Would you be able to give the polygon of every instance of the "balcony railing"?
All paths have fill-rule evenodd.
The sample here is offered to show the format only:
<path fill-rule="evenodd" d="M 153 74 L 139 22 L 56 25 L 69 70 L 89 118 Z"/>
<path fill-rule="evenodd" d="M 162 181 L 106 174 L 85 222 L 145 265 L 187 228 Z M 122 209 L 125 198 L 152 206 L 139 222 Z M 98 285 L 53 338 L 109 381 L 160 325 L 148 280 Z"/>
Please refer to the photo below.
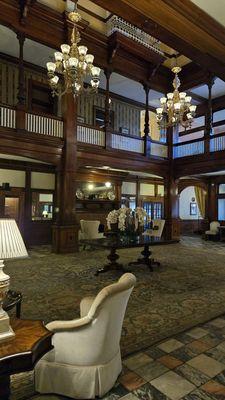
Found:
<path fill-rule="evenodd" d="M 138 137 L 132 137 L 127 135 L 123 135 L 118 133 L 112 133 L 112 138 L 111 147 L 114 149 L 133 152 L 141 154 L 144 154 L 144 141 L 142 138 Z"/>
<path fill-rule="evenodd" d="M 213 152 L 225 150 L 225 134 L 223 133 L 216 135 L 210 138 L 210 152 Z"/>
<path fill-rule="evenodd" d="M 178 143 L 174 145 L 173 150 L 173 158 L 178 158 L 196 155 L 203 154 L 204 152 L 204 139 L 198 139 L 183 143 Z"/>
<path fill-rule="evenodd" d="M 27 131 L 40 134 L 50 136 L 61 138 L 63 138 L 63 121 L 60 119 L 56 117 L 48 117 L 32 113 L 26 113 L 25 122 L 25 128 Z"/>
<path fill-rule="evenodd" d="M 6 106 L 0 106 L 0 126 L 7 128 L 15 129 L 16 127 L 16 111 L 14 108 L 10 108 Z"/>
<path fill-rule="evenodd" d="M 99 129 L 95 127 L 91 127 L 87 125 L 82 124 L 77 126 L 77 141 L 83 143 L 90 144 L 102 147 L 105 147 L 105 131 L 101 129 Z"/>

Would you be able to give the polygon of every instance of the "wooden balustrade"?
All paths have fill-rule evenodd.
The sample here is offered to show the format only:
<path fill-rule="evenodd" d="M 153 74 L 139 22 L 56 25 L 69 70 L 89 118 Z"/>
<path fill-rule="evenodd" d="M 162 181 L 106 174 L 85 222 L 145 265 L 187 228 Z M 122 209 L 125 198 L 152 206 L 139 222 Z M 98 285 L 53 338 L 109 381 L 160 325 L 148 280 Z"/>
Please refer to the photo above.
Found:
<path fill-rule="evenodd" d="M 151 140 L 150 155 L 159 157 L 163 158 L 167 158 L 168 156 L 168 147 L 166 143 L 161 143 L 163 142 Z"/>
<path fill-rule="evenodd" d="M 83 124 L 77 126 L 77 141 L 83 143 L 90 144 L 98 146 L 105 147 L 105 131 L 102 129 L 90 126 L 90 125 Z"/>
<path fill-rule="evenodd" d="M 112 133 L 111 138 L 111 147 L 114 149 L 133 152 L 141 154 L 144 154 L 144 139 L 140 137 L 136 137 L 129 135 L 124 135 L 120 133 Z"/>
<path fill-rule="evenodd" d="M 198 139 L 194 140 L 186 142 L 178 143 L 173 146 L 173 158 L 179 158 L 183 157 L 196 155 L 203 154 L 205 149 L 204 142 L 206 141 L 203 139 Z"/>
<path fill-rule="evenodd" d="M 225 133 L 221 133 L 211 137 L 210 140 L 210 152 L 213 152 L 225 150 Z"/>
<path fill-rule="evenodd" d="M 63 121 L 60 119 L 56 117 L 49 117 L 32 113 L 26 113 L 25 120 L 25 128 L 27 131 L 40 134 L 50 136 L 61 138 L 63 138 Z"/>
<path fill-rule="evenodd" d="M 9 106 L 0 105 L 0 126 L 7 128 L 15 129 L 16 127 L 16 112 L 15 108 L 7 107 Z"/>

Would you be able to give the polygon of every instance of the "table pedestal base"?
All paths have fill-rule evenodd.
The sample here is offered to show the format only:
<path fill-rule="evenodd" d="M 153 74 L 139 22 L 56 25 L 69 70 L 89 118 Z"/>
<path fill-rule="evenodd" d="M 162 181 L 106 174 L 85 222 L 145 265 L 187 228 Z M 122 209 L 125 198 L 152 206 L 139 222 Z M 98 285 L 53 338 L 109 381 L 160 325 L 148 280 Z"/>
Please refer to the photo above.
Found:
<path fill-rule="evenodd" d="M 3 400 L 9 400 L 10 398 L 10 376 L 6 375 L 7 376 L 1 376 L 0 379 L 0 399 Z"/>
<path fill-rule="evenodd" d="M 143 258 L 139 258 L 138 260 L 134 262 L 130 262 L 129 265 L 138 265 L 142 264 L 147 266 L 150 270 L 151 271 L 153 271 L 153 266 L 155 265 L 160 266 L 160 263 L 152 258 L 149 257 L 153 254 L 152 253 L 149 249 L 149 245 L 145 243 L 143 251 L 141 253 L 143 256 Z"/>
<path fill-rule="evenodd" d="M 116 270 L 124 273 L 130 271 L 125 270 L 122 264 L 118 263 L 117 260 L 119 259 L 119 255 L 116 252 L 117 249 L 115 248 L 111 248 L 110 253 L 107 257 L 107 258 L 110 262 L 101 268 L 97 270 L 97 271 L 95 274 L 96 276 L 100 274 L 101 273 L 107 272 L 112 270 Z"/>

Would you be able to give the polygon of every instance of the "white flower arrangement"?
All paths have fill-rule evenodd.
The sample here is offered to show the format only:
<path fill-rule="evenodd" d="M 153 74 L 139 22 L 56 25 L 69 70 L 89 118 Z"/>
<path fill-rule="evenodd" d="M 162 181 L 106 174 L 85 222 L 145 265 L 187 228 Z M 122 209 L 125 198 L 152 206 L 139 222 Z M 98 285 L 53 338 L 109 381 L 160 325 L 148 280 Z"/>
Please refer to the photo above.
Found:
<path fill-rule="evenodd" d="M 127 221 L 129 224 L 128 220 L 132 221 L 133 218 L 135 229 L 136 230 L 138 229 L 138 225 L 143 226 L 144 224 L 145 218 L 148 217 L 146 211 L 141 207 L 137 207 L 133 213 L 130 208 L 126 207 L 123 207 L 117 210 L 112 210 L 108 215 L 106 219 L 107 221 L 107 226 L 110 231 L 111 227 L 111 224 L 118 224 L 118 228 L 119 230 L 124 232 L 126 229 Z"/>

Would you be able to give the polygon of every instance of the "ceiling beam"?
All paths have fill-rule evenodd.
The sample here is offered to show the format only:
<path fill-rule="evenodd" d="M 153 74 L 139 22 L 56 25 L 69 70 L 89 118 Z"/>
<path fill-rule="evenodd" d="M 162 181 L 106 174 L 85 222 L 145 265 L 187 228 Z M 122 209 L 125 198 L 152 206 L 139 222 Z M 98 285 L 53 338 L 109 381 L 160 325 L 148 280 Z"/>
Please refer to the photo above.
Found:
<path fill-rule="evenodd" d="M 207 14 L 196 6 L 189 0 L 116 0 L 107 2 L 104 0 L 95 0 L 94 3 L 123 18 L 130 23 L 136 26 L 170 46 L 185 55 L 204 68 L 214 73 L 221 78 L 225 80 L 225 28 L 215 21 L 212 24 L 212 18 Z"/>

